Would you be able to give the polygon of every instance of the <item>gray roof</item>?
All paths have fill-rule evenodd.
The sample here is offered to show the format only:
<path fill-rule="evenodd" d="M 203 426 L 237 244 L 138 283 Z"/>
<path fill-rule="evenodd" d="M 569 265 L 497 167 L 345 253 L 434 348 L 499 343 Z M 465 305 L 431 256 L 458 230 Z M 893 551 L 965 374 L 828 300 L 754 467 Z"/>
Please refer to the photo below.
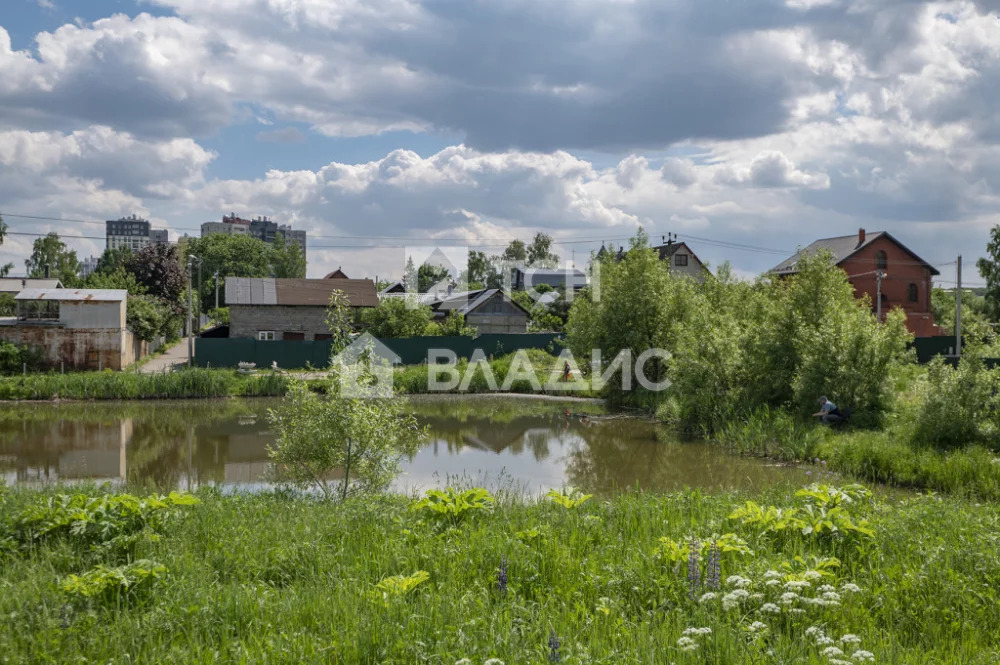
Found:
<path fill-rule="evenodd" d="M 126 300 L 128 294 L 127 290 L 113 289 L 42 289 L 35 288 L 22 290 L 14 299 L 20 301 L 33 300 L 64 301 L 118 302 Z"/>
<path fill-rule="evenodd" d="M 519 267 L 515 269 L 524 276 L 524 283 L 532 285 L 546 284 L 552 286 L 562 286 L 568 284 L 575 287 L 587 285 L 587 278 L 585 273 L 579 269 L 569 268 L 556 269 L 544 268 Z"/>
<path fill-rule="evenodd" d="M 249 278 L 227 277 L 225 283 L 226 305 L 260 305 L 327 306 L 332 292 L 336 290 L 344 293 L 350 306 L 355 307 L 373 307 L 378 305 L 378 298 L 373 281 L 369 279 L 345 279 Z"/>
<path fill-rule="evenodd" d="M 58 289 L 63 287 L 59 279 L 30 278 L 7 278 L 0 278 L 0 292 L 9 293 L 17 293 L 27 288 L 50 289 Z"/>
<path fill-rule="evenodd" d="M 879 231 L 866 234 L 864 242 L 858 243 L 858 234 L 821 239 L 817 240 L 773 268 L 769 272 L 780 274 L 794 274 L 797 270 L 796 266 L 799 260 L 805 255 L 825 250 L 830 252 L 833 258 L 834 264 L 838 265 L 862 249 L 870 245 L 879 238 L 887 238 L 906 252 L 917 261 L 925 263 L 930 270 L 932 275 L 936 275 L 940 272 L 918 256 L 887 232 Z"/>
<path fill-rule="evenodd" d="M 500 289 L 484 289 L 480 290 L 455 292 L 443 298 L 429 303 L 432 309 L 436 312 L 446 313 L 453 310 L 465 315 L 473 311 L 498 293 L 502 293 L 506 301 L 525 311 L 523 307 Z"/>

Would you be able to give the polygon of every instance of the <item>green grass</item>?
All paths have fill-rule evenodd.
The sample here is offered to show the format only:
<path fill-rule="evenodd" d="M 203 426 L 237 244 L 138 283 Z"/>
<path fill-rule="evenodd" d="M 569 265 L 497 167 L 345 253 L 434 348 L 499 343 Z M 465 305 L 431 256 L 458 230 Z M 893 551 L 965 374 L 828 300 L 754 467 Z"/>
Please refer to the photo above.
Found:
<path fill-rule="evenodd" d="M 592 499 L 573 509 L 501 496 L 492 514 L 478 509 L 446 518 L 411 510 L 408 498 L 380 497 L 337 505 L 280 494 L 223 496 L 203 492 L 200 505 L 184 506 L 158 527 L 160 538 L 130 538 L 128 557 L 100 545 L 100 530 L 89 530 L 86 542 L 68 530 L 25 547 L 12 523 L 23 510 L 46 499 L 35 490 L 7 489 L 0 504 L 0 541 L 8 551 L 0 557 L 0 661 L 7 663 L 422 663 L 451 665 L 465 658 L 477 665 L 495 657 L 508 664 L 549 662 L 549 636 L 558 636 L 561 663 L 793 663 L 832 665 L 806 630 L 815 625 L 833 639 L 855 634 L 859 644 L 837 648 L 871 651 L 875 663 L 908 665 L 996 663 L 1000 649 L 1000 554 L 996 506 L 928 496 L 850 504 L 855 519 L 867 519 L 874 535 L 804 536 L 797 532 L 763 533 L 726 517 L 746 499 L 786 508 L 800 501 L 787 486 L 752 495 L 687 493 L 672 495 L 627 494 L 605 502 Z M 829 578 L 814 582 L 801 595 L 814 597 L 820 584 L 860 586 L 857 595 L 840 591 L 840 605 L 804 605 L 804 614 L 762 612 L 763 600 L 749 597 L 727 612 L 716 599 L 702 603 L 690 597 L 686 558 L 670 559 L 661 537 L 680 543 L 729 532 L 745 540 L 751 555 L 722 555 L 722 594 L 734 589 L 730 574 L 750 579 L 750 592 L 777 596 L 786 581 L 803 579 L 805 570 L 832 556 L 840 560 Z M 686 628 L 711 628 L 711 634 L 693 637 L 699 648 L 685 653 L 677 644 Z M 498 571 L 504 556 L 508 567 L 508 593 L 498 591 Z M 129 592 L 108 592 L 109 579 L 120 574 Z M 764 586 L 768 569 L 783 572 L 777 587 Z M 81 597 L 80 587 L 102 588 L 103 596 Z M 138 574 L 159 564 L 168 570 L 152 578 Z M 767 625 L 756 634 L 748 630 L 755 620 Z"/>
<path fill-rule="evenodd" d="M 50 373 L 0 378 L 0 400 L 98 399 L 154 399 L 271 396 L 283 395 L 287 388 L 287 379 L 279 374 L 270 372 L 244 376 L 234 370 L 202 369 L 195 368 L 168 373 L 146 374 L 131 372 L 87 372 L 60 374 Z"/>

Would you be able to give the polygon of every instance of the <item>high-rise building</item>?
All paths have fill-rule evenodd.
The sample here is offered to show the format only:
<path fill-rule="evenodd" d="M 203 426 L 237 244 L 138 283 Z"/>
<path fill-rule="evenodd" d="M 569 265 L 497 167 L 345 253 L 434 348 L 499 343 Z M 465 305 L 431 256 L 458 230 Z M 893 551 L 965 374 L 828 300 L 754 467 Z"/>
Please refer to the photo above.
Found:
<path fill-rule="evenodd" d="M 129 217 L 124 217 L 117 220 L 106 220 L 106 249 L 112 249 L 127 248 L 133 251 L 138 251 L 152 243 L 168 243 L 168 230 L 151 230 L 149 221 L 133 215 Z"/>
<path fill-rule="evenodd" d="M 80 263 L 80 277 L 87 277 L 95 271 L 101 258 L 92 256 L 82 260 Z"/>
<path fill-rule="evenodd" d="M 237 217 L 234 212 L 228 216 L 224 215 L 221 222 L 206 222 L 201 225 L 201 231 L 202 237 L 213 234 L 219 233 L 237 235 L 246 235 L 251 233 L 251 221 Z"/>

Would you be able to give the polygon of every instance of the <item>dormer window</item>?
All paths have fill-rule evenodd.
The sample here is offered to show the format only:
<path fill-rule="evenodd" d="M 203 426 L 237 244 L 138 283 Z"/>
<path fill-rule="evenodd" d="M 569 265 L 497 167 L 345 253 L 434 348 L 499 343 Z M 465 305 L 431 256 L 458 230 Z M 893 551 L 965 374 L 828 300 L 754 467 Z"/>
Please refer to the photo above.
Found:
<path fill-rule="evenodd" d="M 887 256 L 885 251 L 879 250 L 875 256 L 875 266 L 877 270 L 887 270 Z"/>

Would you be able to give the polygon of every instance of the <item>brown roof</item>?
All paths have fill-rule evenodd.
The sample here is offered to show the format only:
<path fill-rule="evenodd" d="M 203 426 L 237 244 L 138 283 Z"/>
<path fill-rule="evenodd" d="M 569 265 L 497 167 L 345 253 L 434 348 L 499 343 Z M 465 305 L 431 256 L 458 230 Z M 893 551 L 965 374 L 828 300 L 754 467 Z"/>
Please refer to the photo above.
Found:
<path fill-rule="evenodd" d="M 369 279 L 338 279 L 334 280 L 281 278 L 239 278 L 227 277 L 226 282 L 226 305 L 280 305 L 303 306 L 328 306 L 331 293 L 335 290 L 343 291 L 351 307 L 376 307 L 379 301 L 374 282 Z"/>
<path fill-rule="evenodd" d="M 338 269 L 325 275 L 323 279 L 349 279 L 347 275 L 343 272 L 341 268 Z"/>
<path fill-rule="evenodd" d="M 918 256 L 894 237 L 887 232 L 878 231 L 865 234 L 865 239 L 860 242 L 859 234 L 855 234 L 817 240 L 773 268 L 769 272 L 785 275 L 797 272 L 797 263 L 804 255 L 822 250 L 826 250 L 831 253 L 835 264 L 839 265 L 858 252 L 880 238 L 885 238 L 891 241 L 908 254 L 916 261 L 926 266 L 934 276 L 940 274 L 938 270 Z"/>

